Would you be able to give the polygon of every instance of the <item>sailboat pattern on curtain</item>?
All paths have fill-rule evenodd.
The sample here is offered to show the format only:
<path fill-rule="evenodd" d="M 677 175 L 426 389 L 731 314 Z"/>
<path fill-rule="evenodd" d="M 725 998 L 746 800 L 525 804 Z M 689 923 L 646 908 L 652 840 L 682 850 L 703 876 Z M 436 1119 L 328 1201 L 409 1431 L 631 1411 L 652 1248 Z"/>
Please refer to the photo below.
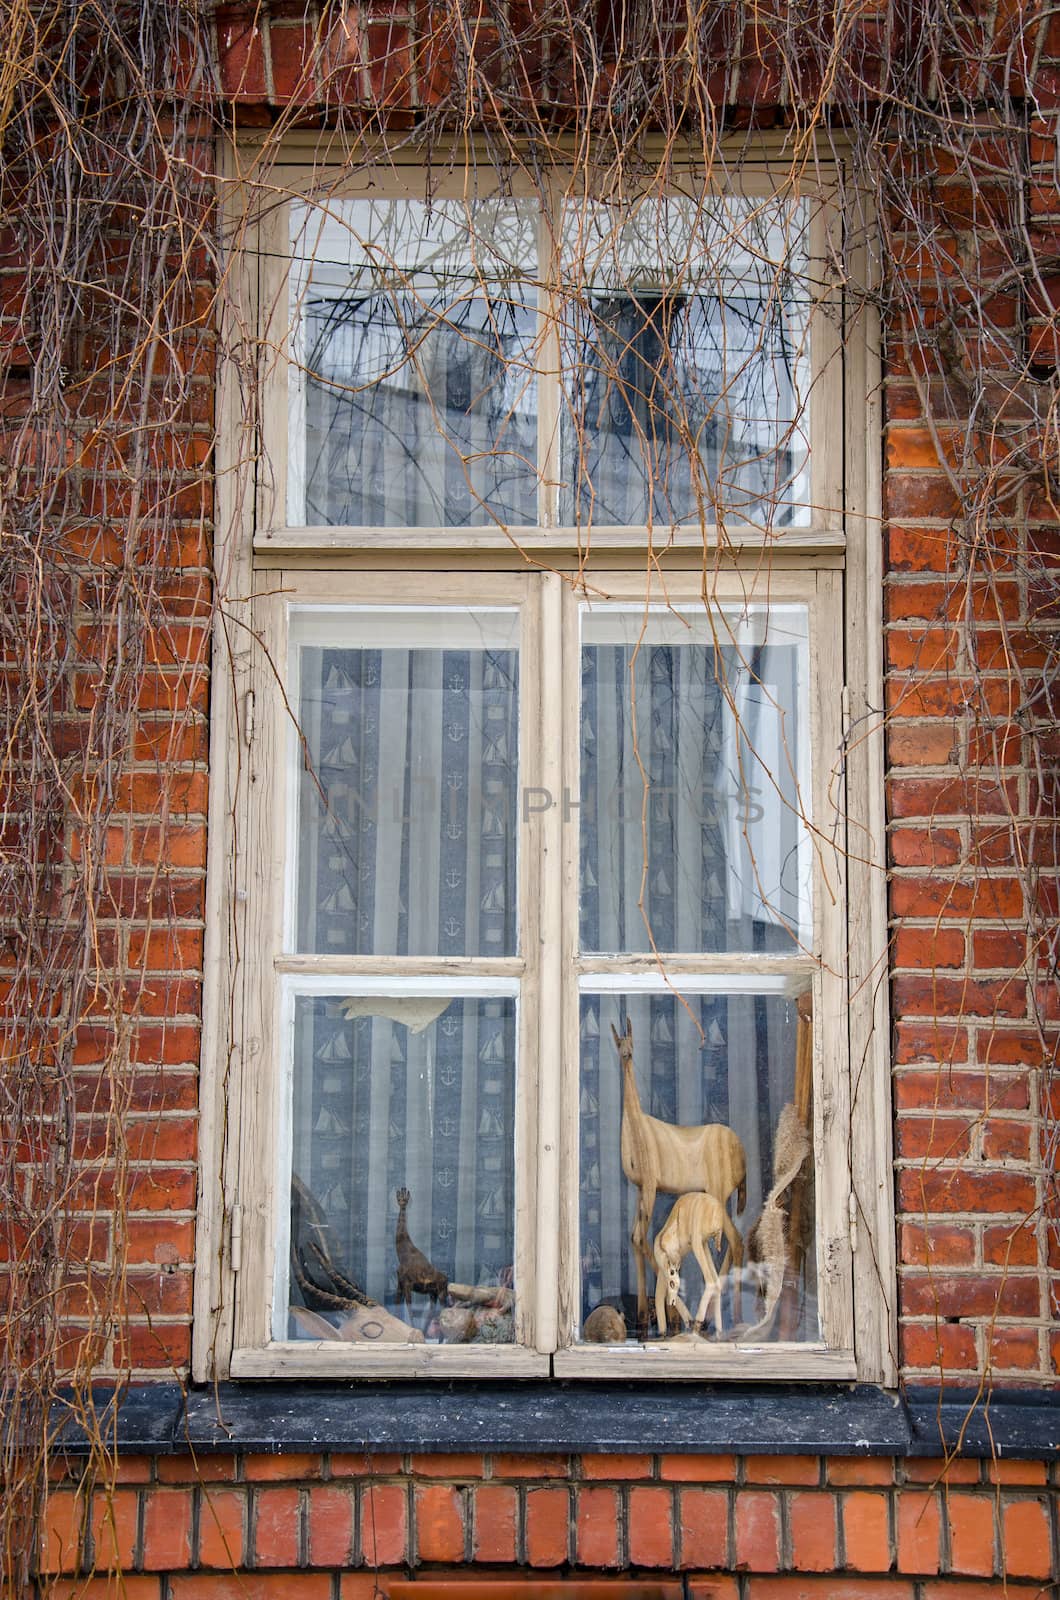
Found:
<path fill-rule="evenodd" d="M 315 772 L 302 779 L 299 849 L 299 947 L 335 954 L 499 956 L 516 953 L 515 885 L 518 662 L 514 650 L 358 650 L 305 648 L 301 660 L 301 718 Z M 461 999 L 456 978 L 453 998 L 437 996 L 438 1015 L 424 1024 L 421 999 L 413 1023 L 401 1022 L 401 998 L 378 1002 L 389 1015 L 349 1015 L 350 1002 L 301 997 L 295 1010 L 294 1169 L 321 1202 L 355 1277 L 374 1297 L 394 1303 L 396 1188 L 410 1188 L 409 1232 L 439 1269 L 459 1281 L 499 1282 L 513 1261 L 515 1006 L 513 998 Z"/>

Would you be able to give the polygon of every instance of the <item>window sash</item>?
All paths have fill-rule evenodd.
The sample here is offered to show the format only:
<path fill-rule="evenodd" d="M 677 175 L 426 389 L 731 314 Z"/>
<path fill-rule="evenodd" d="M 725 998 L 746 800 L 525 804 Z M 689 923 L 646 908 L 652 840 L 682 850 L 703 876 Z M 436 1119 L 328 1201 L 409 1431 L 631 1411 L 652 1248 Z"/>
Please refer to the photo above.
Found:
<path fill-rule="evenodd" d="M 828 874 L 830 891 L 814 893 L 814 955 L 770 956 L 678 953 L 665 959 L 666 979 L 651 955 L 599 956 L 578 952 L 577 828 L 563 797 L 578 794 L 578 605 L 558 575 L 522 578 L 360 573 L 306 574 L 288 570 L 258 610 L 274 661 L 286 659 L 285 608 L 344 603 L 428 606 L 458 594 L 462 603 L 523 605 L 523 781 L 538 794 L 526 810 L 519 856 L 524 955 L 502 959 L 299 956 L 282 945 L 282 887 L 287 866 L 284 744 L 290 736 L 280 690 L 264 661 L 258 679 L 259 728 L 254 753 L 258 782 L 250 881 L 260 886 L 249 907 L 248 948 L 258 956 L 248 994 L 248 1046 L 262 1073 L 243 1122 L 241 1167 L 245 1173 L 268 1173 L 244 1224 L 244 1263 L 239 1283 L 233 1375 L 280 1373 L 545 1371 L 553 1351 L 556 1372 L 601 1376 L 632 1372 L 715 1376 L 851 1375 L 853 1342 L 846 1204 L 848 1081 L 843 1053 L 845 989 L 841 860 L 825 836 L 815 840 L 815 878 Z M 739 987 L 758 984 L 766 973 L 813 985 L 818 1247 L 823 1338 L 818 1345 L 714 1346 L 667 1352 L 665 1345 L 611 1351 L 578 1344 L 578 1003 L 583 990 L 662 992 L 668 980 L 694 988 L 728 981 Z M 465 984 L 497 984 L 520 993 L 517 1140 L 516 1275 L 522 1345 L 484 1349 L 438 1346 L 359 1349 L 273 1339 L 274 1277 L 287 1252 L 281 1234 L 287 1193 L 273 1153 L 285 1149 L 285 1092 L 280 1077 L 282 990 L 411 994 L 435 985 L 457 994 Z M 769 599 L 808 605 L 810 616 L 810 725 L 806 735 L 815 757 L 813 810 L 821 836 L 836 822 L 837 775 L 827 769 L 841 739 L 835 683 L 822 681 L 821 664 L 837 659 L 839 575 L 771 573 Z M 644 573 L 609 575 L 601 586 L 618 605 L 644 598 Z M 702 580 L 692 573 L 670 579 L 667 592 L 676 605 L 695 605 Z M 746 573 L 718 575 L 717 599 L 734 603 L 747 594 Z"/>
<path fill-rule="evenodd" d="M 304 473 L 295 456 L 289 466 L 289 381 L 297 420 L 302 385 L 287 357 L 299 357 L 287 331 L 289 225 L 286 205 L 261 220 L 256 233 L 267 351 L 262 431 L 272 476 L 259 484 L 255 547 L 261 555 L 292 550 L 471 549 L 503 551 L 552 547 L 580 548 L 589 537 L 596 547 L 628 548 L 663 543 L 672 548 L 702 549 L 704 540 L 734 546 L 760 544 L 767 534 L 752 520 L 729 516 L 722 531 L 697 521 L 682 525 L 559 524 L 559 499 L 562 398 L 559 321 L 555 307 L 542 296 L 538 309 L 538 469 L 537 522 L 504 527 L 488 524 L 468 528 L 379 526 L 305 526 L 289 521 L 288 504 L 299 500 L 297 482 L 288 490 L 288 474 Z M 828 277 L 829 239 L 839 222 L 825 184 L 810 193 L 809 249 L 812 335 L 805 431 L 814 444 L 809 459 L 808 519 L 797 518 L 795 527 L 775 527 L 768 535 L 770 542 L 792 550 L 841 547 L 844 524 L 842 501 L 842 396 L 840 300 Z M 423 198 L 422 176 L 396 170 L 321 191 L 320 181 L 303 180 L 307 196 L 322 199 L 369 194 L 385 198 Z M 777 191 L 765 167 L 744 173 L 731 192 L 747 198 L 772 197 Z M 551 264 L 558 249 L 548 217 L 543 214 L 538 229 L 539 260 Z M 559 217 L 567 200 L 562 180 L 555 179 L 549 187 L 552 215 Z M 460 198 L 460 184 L 444 180 L 434 191 L 439 199 Z M 533 197 L 524 179 L 512 185 L 513 199 Z M 687 186 L 694 188 L 694 168 L 689 165 Z M 545 277 L 557 276 L 559 269 L 549 265 Z"/>

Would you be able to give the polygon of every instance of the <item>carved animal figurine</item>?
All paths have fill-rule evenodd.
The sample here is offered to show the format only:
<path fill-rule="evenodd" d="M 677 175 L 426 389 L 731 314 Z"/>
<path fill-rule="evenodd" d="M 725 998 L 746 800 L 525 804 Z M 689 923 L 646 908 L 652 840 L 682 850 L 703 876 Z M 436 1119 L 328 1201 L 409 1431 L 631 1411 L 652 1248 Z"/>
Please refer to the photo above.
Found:
<path fill-rule="evenodd" d="M 636 1259 L 638 1296 L 638 1320 L 643 1329 L 647 1324 L 647 1268 L 652 1258 L 648 1238 L 657 1193 L 681 1195 L 702 1190 L 716 1197 L 724 1207 L 734 1190 L 737 1196 L 737 1215 L 743 1210 L 746 1199 L 746 1156 L 741 1139 L 727 1126 L 721 1123 L 686 1126 L 665 1123 L 644 1113 L 637 1088 L 633 1056 L 632 1020 L 627 1017 L 625 1033 L 620 1036 L 612 1024 L 612 1032 L 623 1073 L 623 1096 L 621 1130 L 621 1157 L 624 1174 L 639 1189 L 637 1214 L 631 1239 Z M 742 1242 L 737 1233 L 731 1248 L 731 1259 L 740 1267 L 743 1256 Z M 731 1260 L 728 1253 L 721 1271 L 727 1271 Z"/>
<path fill-rule="evenodd" d="M 810 1135 L 800 1119 L 794 1104 L 787 1103 L 781 1111 L 774 1140 L 773 1185 L 764 1203 L 761 1215 L 749 1234 L 748 1253 L 750 1260 L 761 1263 L 765 1270 L 765 1305 L 761 1319 L 739 1337 L 744 1339 L 760 1336 L 770 1328 L 779 1301 L 790 1256 L 789 1243 L 789 1220 L 781 1202 L 797 1176 L 810 1152 Z"/>
<path fill-rule="evenodd" d="M 399 1209 L 395 1238 L 395 1245 L 398 1262 L 398 1300 L 411 1309 L 412 1293 L 427 1294 L 433 1303 L 446 1297 L 448 1289 L 448 1278 L 435 1268 L 413 1242 L 407 1230 L 406 1215 L 411 1196 L 407 1188 L 403 1187 L 395 1191 Z"/>
<path fill-rule="evenodd" d="M 625 1319 L 622 1313 L 614 1307 L 602 1304 L 594 1308 L 584 1322 L 582 1336 L 584 1341 L 605 1344 L 624 1344 L 627 1337 L 627 1329 Z"/>
<path fill-rule="evenodd" d="M 324 1211 L 297 1174 L 292 1174 L 291 1233 L 290 1257 L 292 1290 L 300 1293 L 303 1305 L 290 1305 L 290 1316 L 304 1337 L 355 1342 L 375 1341 L 421 1343 L 424 1335 L 391 1314 L 369 1297 L 349 1276 Z M 337 1330 L 320 1312 L 344 1312 L 344 1319 Z"/>
<path fill-rule="evenodd" d="M 723 1232 L 734 1252 L 739 1246 L 738 1236 L 723 1204 L 711 1193 L 697 1192 L 680 1195 L 654 1241 L 653 1256 L 657 1277 L 655 1300 L 656 1316 L 660 1337 L 667 1335 L 667 1304 L 678 1311 L 686 1328 L 693 1320 L 679 1293 L 681 1264 L 690 1252 L 694 1255 L 704 1278 L 704 1288 L 694 1321 L 696 1331 L 701 1326 L 710 1300 L 715 1302 L 714 1320 L 717 1333 L 722 1332 L 721 1281 L 710 1251 L 711 1242 L 719 1246 Z"/>

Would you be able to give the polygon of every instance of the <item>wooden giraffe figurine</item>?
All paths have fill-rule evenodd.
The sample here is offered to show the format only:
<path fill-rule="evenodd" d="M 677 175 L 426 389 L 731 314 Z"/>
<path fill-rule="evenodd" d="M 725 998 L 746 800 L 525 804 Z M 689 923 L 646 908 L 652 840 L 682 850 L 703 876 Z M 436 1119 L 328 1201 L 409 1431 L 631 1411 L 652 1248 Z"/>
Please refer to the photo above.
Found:
<path fill-rule="evenodd" d="M 646 1114 L 641 1105 L 634 1068 L 632 1022 L 627 1016 L 625 1033 L 620 1036 L 612 1024 L 612 1032 L 623 1073 L 623 1096 L 621 1130 L 621 1157 L 624 1174 L 638 1190 L 637 1214 L 631 1239 L 637 1266 L 638 1320 L 643 1329 L 648 1323 L 647 1269 L 653 1263 L 649 1235 L 657 1193 L 679 1195 L 702 1191 L 713 1195 L 724 1207 L 734 1190 L 737 1195 L 737 1215 L 743 1210 L 746 1198 L 746 1157 L 742 1141 L 728 1126 L 721 1123 L 685 1126 L 666 1123 Z M 742 1265 L 743 1250 L 737 1234 L 737 1244 L 726 1256 L 721 1272 L 728 1271 L 731 1254 L 737 1266 Z"/>

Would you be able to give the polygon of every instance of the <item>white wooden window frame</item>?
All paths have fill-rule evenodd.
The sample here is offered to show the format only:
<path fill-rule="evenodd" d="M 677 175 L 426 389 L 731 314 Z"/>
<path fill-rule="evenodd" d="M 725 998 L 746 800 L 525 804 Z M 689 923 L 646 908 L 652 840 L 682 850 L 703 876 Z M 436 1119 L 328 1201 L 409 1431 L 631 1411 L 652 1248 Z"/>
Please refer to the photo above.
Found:
<path fill-rule="evenodd" d="M 623 528 L 567 529 L 543 523 L 532 529 L 288 528 L 276 508 L 286 506 L 286 206 L 257 204 L 254 142 L 223 148 L 225 212 L 243 247 L 236 259 L 233 326 L 257 326 L 256 379 L 267 471 L 250 472 L 238 444 L 246 401 L 245 372 L 226 367 L 220 395 L 217 570 L 232 597 L 219 624 L 213 721 L 200 1197 L 193 1353 L 195 1377 L 535 1376 L 896 1381 L 895 1284 L 887 1035 L 882 781 L 880 499 L 877 342 L 872 317 L 821 275 L 811 398 L 812 524 L 767 535 L 751 526 L 725 528 L 723 545 L 712 531 Z M 577 1344 L 578 983 L 631 990 L 655 983 L 653 957 L 583 958 L 577 954 L 576 827 L 562 828 L 560 806 L 528 817 L 520 836 L 521 956 L 500 961 L 290 957 L 281 944 L 288 794 L 283 748 L 291 721 L 276 666 L 284 662 L 286 605 L 518 604 L 522 609 L 520 784 L 577 793 L 578 585 L 589 567 L 595 591 L 619 602 L 644 601 L 648 567 L 675 606 L 701 600 L 706 569 L 711 599 L 796 599 L 809 605 L 815 825 L 814 950 L 811 959 L 676 955 L 665 963 L 677 986 L 801 963 L 814 991 L 814 1137 L 822 1338 L 818 1344 L 601 1347 Z M 399 1346 L 364 1348 L 271 1338 L 273 1267 L 287 1196 L 276 1191 L 283 1090 L 279 1033 L 284 982 L 295 975 L 312 986 L 380 994 L 388 984 L 491 983 L 519 989 L 517 1138 L 529 1159 L 518 1162 L 516 1269 L 519 1344 L 493 1347 Z M 313 135 L 293 139 L 269 183 L 312 195 L 319 182 Z M 843 171 L 821 172 L 830 203 L 812 222 L 812 258 L 828 260 L 828 232 L 844 227 Z M 374 194 L 423 194 L 422 169 L 389 165 L 369 175 Z M 775 193 L 768 145 L 758 166 L 741 168 L 741 193 Z M 553 451 L 558 390 L 539 396 L 539 439 Z M 867 282 L 871 265 L 862 250 L 852 266 Z M 789 171 L 778 151 L 777 181 Z"/>

